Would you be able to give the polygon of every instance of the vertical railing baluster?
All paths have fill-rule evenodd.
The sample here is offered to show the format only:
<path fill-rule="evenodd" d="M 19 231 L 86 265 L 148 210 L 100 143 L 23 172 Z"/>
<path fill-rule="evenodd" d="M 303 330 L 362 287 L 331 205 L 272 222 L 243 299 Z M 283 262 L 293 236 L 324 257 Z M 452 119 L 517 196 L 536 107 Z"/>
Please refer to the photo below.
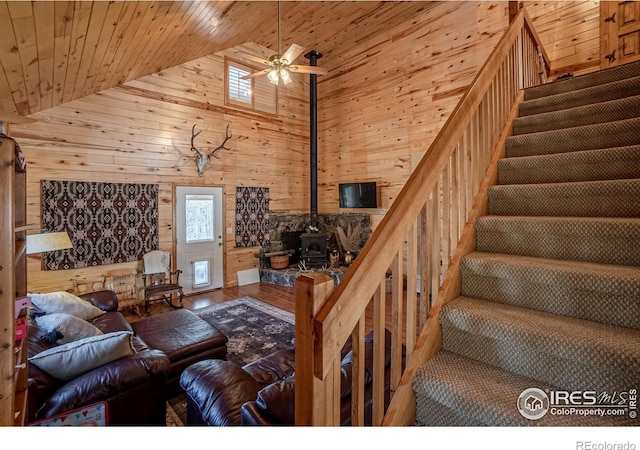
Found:
<path fill-rule="evenodd" d="M 374 295 L 374 321 L 373 362 L 373 382 L 372 391 L 373 395 L 372 414 L 372 425 L 380 425 L 384 416 L 384 388 L 385 378 L 384 374 L 385 368 L 385 331 L 386 313 L 385 309 L 386 297 L 386 285 L 383 281 L 379 285 Z"/>
<path fill-rule="evenodd" d="M 427 201 L 420 211 L 419 220 L 419 233 L 418 237 L 419 241 L 420 273 L 420 312 L 418 324 L 419 328 L 423 328 L 430 309 L 429 273 L 429 263 L 430 235 L 428 227 L 428 212 Z"/>
<path fill-rule="evenodd" d="M 394 259 L 392 265 L 392 282 L 391 341 L 391 362 L 390 385 L 391 390 L 395 391 L 400 381 L 402 365 L 401 362 L 403 338 L 403 317 L 404 311 L 403 307 L 404 295 L 404 285 L 403 262 L 402 254 L 399 250 Z"/>
<path fill-rule="evenodd" d="M 406 329 L 405 333 L 406 349 L 406 358 L 409 358 L 413 350 L 417 336 L 416 318 L 417 294 L 417 287 L 416 283 L 418 272 L 418 234 L 419 220 L 416 221 L 409 231 L 407 238 L 407 288 L 406 311 Z"/>
<path fill-rule="evenodd" d="M 354 363 L 352 368 L 351 417 L 352 426 L 364 426 L 365 422 L 365 410 L 364 406 L 365 398 L 365 344 L 364 340 L 365 334 L 365 325 L 366 315 L 364 311 L 352 333 L 352 359 Z"/>

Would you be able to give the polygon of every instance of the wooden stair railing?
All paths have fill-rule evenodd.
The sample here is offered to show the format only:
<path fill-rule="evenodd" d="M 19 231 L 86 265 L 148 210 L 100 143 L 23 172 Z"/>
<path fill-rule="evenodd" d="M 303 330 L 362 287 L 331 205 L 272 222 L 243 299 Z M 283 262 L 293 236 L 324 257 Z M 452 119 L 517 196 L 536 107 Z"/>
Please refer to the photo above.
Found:
<path fill-rule="evenodd" d="M 485 63 L 340 284 L 334 289 L 332 279 L 325 275 L 315 274 L 299 277 L 296 284 L 296 425 L 336 426 L 340 424 L 340 367 L 341 349 L 351 335 L 353 352 L 351 424 L 355 426 L 364 424 L 364 343 L 366 311 L 373 311 L 374 352 L 372 421 L 374 425 L 410 425 L 415 420 L 415 398 L 411 384 L 414 371 L 441 347 L 438 313 L 442 304 L 458 295 L 460 288 L 458 265 L 461 257 L 475 248 L 473 221 L 486 209 L 483 193 L 496 177 L 495 166 L 504 146 L 507 126 L 517 114 L 517 106 L 524 88 L 546 82 L 549 61 L 524 8 L 516 17 Z M 385 415 L 384 393 L 385 327 L 391 332 L 390 403 Z M 386 277 L 391 270 L 391 323 L 386 323 Z"/>

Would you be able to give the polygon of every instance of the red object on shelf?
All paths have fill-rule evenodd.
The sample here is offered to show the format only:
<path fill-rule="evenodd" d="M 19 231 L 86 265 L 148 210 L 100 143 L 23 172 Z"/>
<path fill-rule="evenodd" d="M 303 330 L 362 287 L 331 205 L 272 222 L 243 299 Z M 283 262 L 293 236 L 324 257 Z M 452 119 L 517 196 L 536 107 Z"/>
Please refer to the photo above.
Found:
<path fill-rule="evenodd" d="M 15 330 L 15 341 L 19 341 L 25 338 L 27 334 L 27 325 L 26 320 L 24 317 L 20 317 L 16 319 Z"/>

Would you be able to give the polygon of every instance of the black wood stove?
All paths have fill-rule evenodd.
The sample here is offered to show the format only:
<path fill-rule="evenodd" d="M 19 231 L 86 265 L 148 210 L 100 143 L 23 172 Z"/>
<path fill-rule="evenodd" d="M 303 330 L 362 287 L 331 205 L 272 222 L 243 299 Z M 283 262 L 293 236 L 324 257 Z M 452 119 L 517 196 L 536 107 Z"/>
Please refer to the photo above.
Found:
<path fill-rule="evenodd" d="M 308 268 L 313 267 L 319 267 L 327 262 L 327 235 L 322 233 L 304 233 L 300 236 L 301 242 L 301 259 Z"/>

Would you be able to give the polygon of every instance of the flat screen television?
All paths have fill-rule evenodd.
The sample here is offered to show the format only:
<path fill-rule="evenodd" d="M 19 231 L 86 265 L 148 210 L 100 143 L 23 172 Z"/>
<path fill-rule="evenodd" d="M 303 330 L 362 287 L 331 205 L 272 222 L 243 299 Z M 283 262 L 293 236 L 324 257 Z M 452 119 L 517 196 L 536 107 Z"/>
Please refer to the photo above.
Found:
<path fill-rule="evenodd" d="M 339 202 L 341 208 L 377 208 L 377 191 L 376 182 L 360 182 L 356 183 L 343 183 L 339 184 Z"/>

